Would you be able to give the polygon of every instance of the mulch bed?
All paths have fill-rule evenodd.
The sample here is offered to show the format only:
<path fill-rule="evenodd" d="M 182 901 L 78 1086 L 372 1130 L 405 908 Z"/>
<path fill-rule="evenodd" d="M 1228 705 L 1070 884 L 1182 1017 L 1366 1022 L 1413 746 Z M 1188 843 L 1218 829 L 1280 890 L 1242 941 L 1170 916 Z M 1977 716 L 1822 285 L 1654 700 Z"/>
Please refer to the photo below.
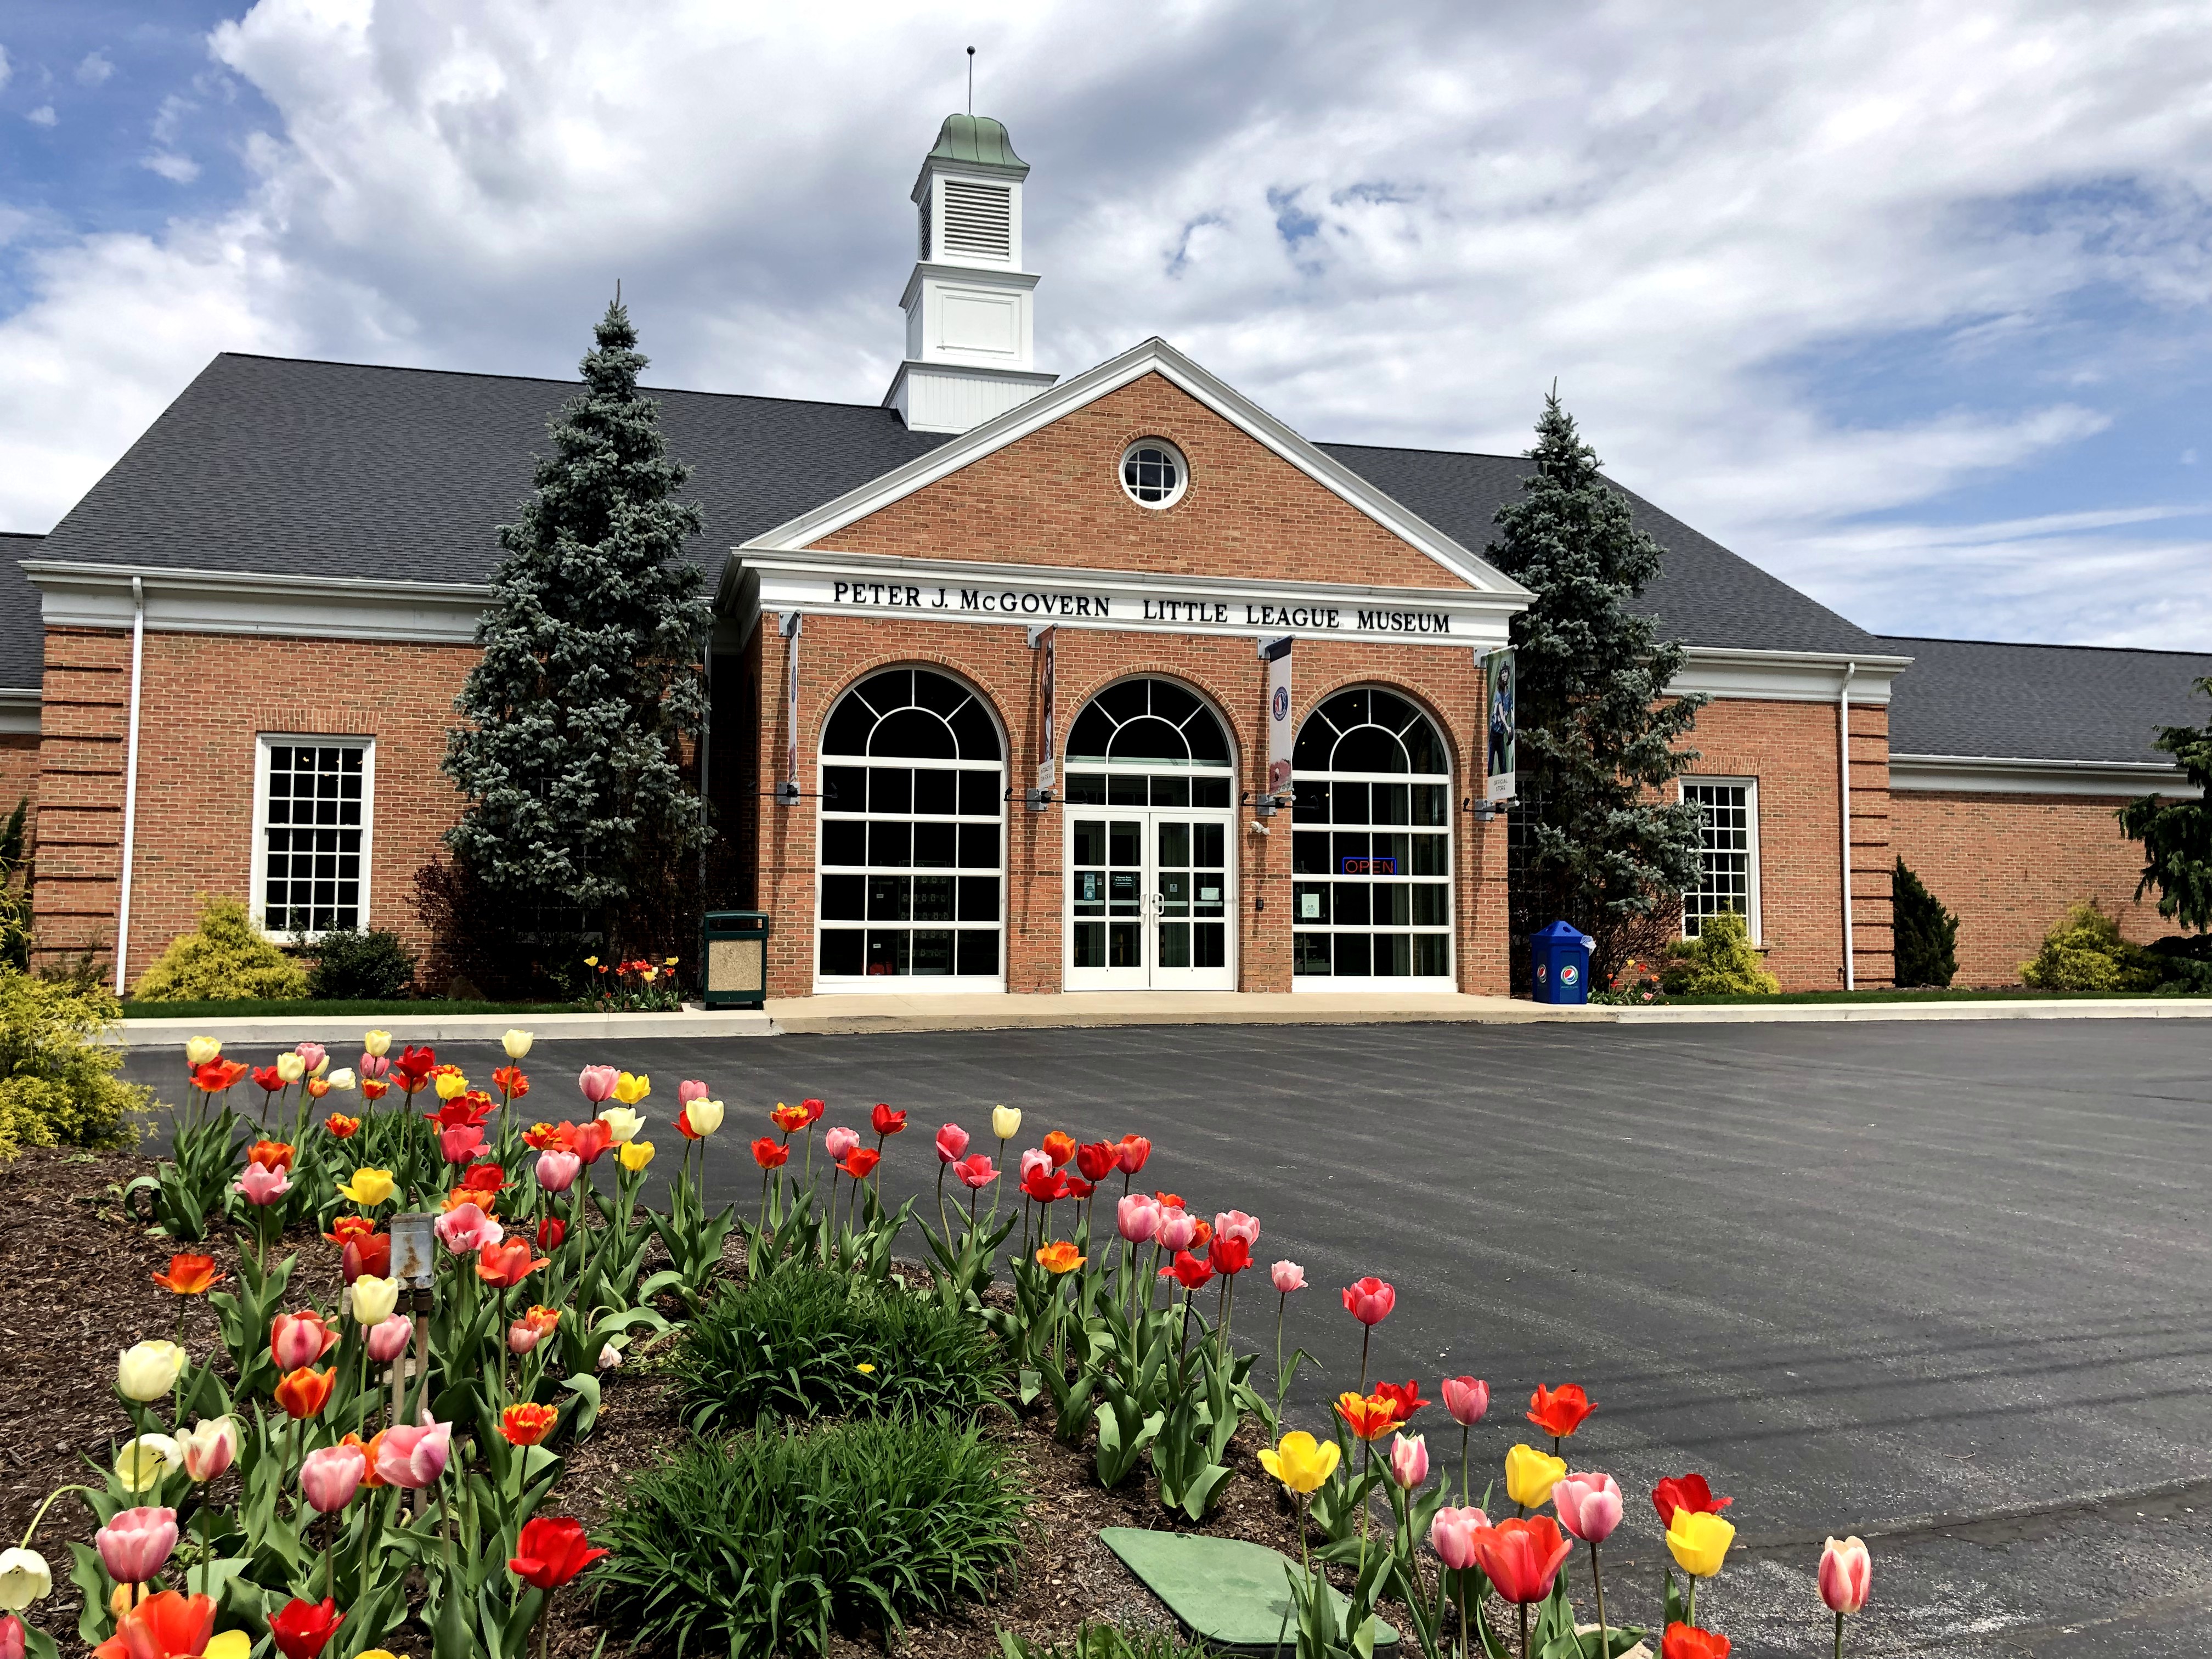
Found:
<path fill-rule="evenodd" d="M 173 1333 L 179 1300 L 151 1281 L 174 1248 L 125 1211 L 122 1188 L 155 1164 L 140 1155 L 30 1150 L 5 1168 L 7 1201 L 0 1206 L 0 1394 L 8 1407 L 0 1445 L 0 1534 L 14 1542 L 49 1492 L 109 1467 L 125 1423 L 112 1389 L 117 1355 L 135 1340 Z M 1160 1507 L 1141 1474 L 1111 1493 L 1097 1487 L 1090 1449 L 1069 1449 L 1049 1437 L 1048 1419 L 1006 1416 L 991 1432 L 1020 1462 L 1022 1486 L 1036 1495 L 1025 1522 L 1026 1549 L 995 1601 L 914 1622 L 890 1645 L 919 1659 L 996 1659 L 1002 1627 L 1044 1644 L 1066 1641 L 1086 1619 L 1170 1628 L 1172 1617 L 1097 1540 L 1101 1528 L 1117 1526 L 1191 1530 L 1263 1544 L 1297 1558 L 1296 1513 L 1254 1456 L 1263 1439 L 1249 1422 L 1231 1445 L 1224 1500 L 1200 1529 Z M 623 1372 L 609 1376 L 597 1429 L 584 1444 L 567 1449 L 568 1468 L 556 1492 L 557 1509 L 592 1525 L 603 1517 L 629 1475 L 649 1465 L 684 1433 L 665 1379 L 654 1374 L 649 1351 Z M 560 1659 L 589 1659 L 603 1639 L 610 1659 L 630 1653 L 619 1634 L 596 1625 L 586 1596 L 554 1597 L 548 1649 Z M 304 1300 L 332 1301 L 340 1282 L 336 1253 L 303 1228 L 279 1243 L 301 1256 L 293 1280 Z M 85 1512 L 65 1498 L 48 1517 L 37 1544 L 52 1562 L 66 1562 L 68 1539 L 88 1540 Z M 58 1570 L 54 1595 L 33 1609 L 34 1620 L 67 1644 L 73 1640 L 79 1597 Z M 198 1297 L 184 1299 L 184 1343 L 198 1357 L 220 1344 L 213 1311 Z M 225 1231 L 193 1246 L 235 1278 L 238 1249 Z M 884 1651 L 875 1637 L 832 1639 L 836 1659 Z M 1407 1632 L 1402 1609 L 1384 1605 L 1382 1615 Z"/>

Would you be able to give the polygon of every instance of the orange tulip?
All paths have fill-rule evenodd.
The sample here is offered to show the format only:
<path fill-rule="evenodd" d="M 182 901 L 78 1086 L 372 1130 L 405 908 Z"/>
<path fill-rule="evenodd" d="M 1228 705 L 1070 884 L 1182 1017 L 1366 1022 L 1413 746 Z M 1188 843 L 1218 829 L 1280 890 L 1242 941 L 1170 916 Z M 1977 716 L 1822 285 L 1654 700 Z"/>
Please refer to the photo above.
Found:
<path fill-rule="evenodd" d="M 1054 1131 L 1048 1133 L 1042 1138 L 1042 1148 L 1051 1159 L 1054 1169 L 1063 1168 L 1076 1155 L 1077 1145 L 1072 1135 L 1061 1131 Z"/>
<path fill-rule="evenodd" d="M 1364 1396 L 1351 1390 L 1340 1395 L 1334 1408 L 1358 1439 L 1372 1442 L 1392 1431 L 1398 1425 L 1396 1403 L 1383 1395 Z"/>
<path fill-rule="evenodd" d="M 772 1121 L 780 1131 L 787 1135 L 802 1130 L 812 1121 L 805 1106 L 793 1107 L 780 1103 L 771 1111 Z"/>
<path fill-rule="evenodd" d="M 216 1272 L 213 1257 L 191 1253 L 179 1253 L 173 1255 L 167 1273 L 156 1272 L 152 1274 L 154 1282 L 179 1296 L 203 1295 L 215 1284 L 228 1276 Z"/>
<path fill-rule="evenodd" d="M 223 1060 L 217 1057 L 196 1068 L 192 1074 L 193 1085 L 206 1093 L 225 1092 L 249 1073 L 252 1067 L 244 1063 Z"/>
<path fill-rule="evenodd" d="M 1036 1259 L 1049 1273 L 1055 1275 L 1064 1274 L 1083 1266 L 1087 1258 L 1079 1253 L 1077 1246 L 1070 1241 L 1060 1240 L 1045 1246 L 1036 1252 Z"/>
<path fill-rule="evenodd" d="M 277 1384 L 275 1392 L 276 1401 L 294 1420 L 305 1419 L 319 1416 L 333 1394 L 337 1380 L 336 1368 L 319 1371 L 304 1366 L 286 1375 Z"/>
<path fill-rule="evenodd" d="M 349 1431 L 343 1437 L 339 1444 L 358 1449 L 364 1456 L 366 1467 L 362 1485 L 369 1488 L 380 1488 L 388 1485 L 378 1473 L 377 1462 L 384 1436 L 382 1431 L 365 1443 L 357 1433 Z"/>
<path fill-rule="evenodd" d="M 324 1127 L 335 1138 L 341 1139 L 349 1139 L 360 1130 L 362 1120 L 358 1117 L 332 1111 L 325 1120 Z"/>
<path fill-rule="evenodd" d="M 558 1419 L 558 1411 L 550 1406 L 526 1402 L 507 1407 L 501 1414 L 501 1433 L 509 1443 L 520 1448 L 539 1444 L 551 1431 Z"/>
<path fill-rule="evenodd" d="M 215 1601 L 204 1595 L 185 1595 L 169 1589 L 152 1595 L 119 1613 L 118 1634 L 92 1650 L 96 1659 L 198 1659 L 212 1650 L 244 1653 L 251 1643 L 244 1632 L 228 1633 L 218 1640 L 212 1636 L 216 1611 Z"/>
<path fill-rule="evenodd" d="M 295 1148 L 289 1144 L 264 1139 L 254 1142 L 247 1150 L 247 1162 L 267 1169 L 289 1171 L 293 1165 L 295 1154 Z"/>
<path fill-rule="evenodd" d="M 531 1242 L 526 1237 L 517 1237 L 483 1247 L 479 1251 L 476 1273 L 484 1283 L 506 1289 L 520 1284 L 528 1274 L 549 1264 L 547 1259 L 532 1259 Z"/>
<path fill-rule="evenodd" d="M 1580 1385 L 1570 1383 L 1553 1390 L 1539 1385 L 1531 1397 L 1527 1419 L 1556 1438 L 1571 1436 L 1595 1407 Z"/>

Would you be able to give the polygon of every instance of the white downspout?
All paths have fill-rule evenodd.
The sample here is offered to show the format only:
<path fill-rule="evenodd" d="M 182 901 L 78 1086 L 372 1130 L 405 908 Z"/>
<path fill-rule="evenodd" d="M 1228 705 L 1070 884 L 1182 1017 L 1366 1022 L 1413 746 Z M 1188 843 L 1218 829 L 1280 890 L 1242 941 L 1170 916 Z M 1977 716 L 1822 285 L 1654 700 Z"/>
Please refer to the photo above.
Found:
<path fill-rule="evenodd" d="M 134 609 L 125 775 L 125 795 L 121 845 L 121 876 L 115 958 L 115 994 L 119 1000 L 125 992 L 128 940 L 132 887 L 142 679 L 144 598 L 143 580 L 136 575 L 131 580 Z"/>
<path fill-rule="evenodd" d="M 1839 773 L 1843 963 L 1844 989 L 1855 990 L 1855 955 L 1851 867 L 1849 703 L 1849 689 L 1856 672 L 1856 660 L 1847 662 L 1839 689 L 1838 702 L 1839 736 Z"/>

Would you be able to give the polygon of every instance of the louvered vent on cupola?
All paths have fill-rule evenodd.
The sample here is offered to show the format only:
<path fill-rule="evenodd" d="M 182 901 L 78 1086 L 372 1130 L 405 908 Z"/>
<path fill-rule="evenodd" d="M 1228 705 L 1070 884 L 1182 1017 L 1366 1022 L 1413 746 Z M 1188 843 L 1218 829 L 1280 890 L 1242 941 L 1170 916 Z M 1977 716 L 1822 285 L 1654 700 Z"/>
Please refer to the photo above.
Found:
<path fill-rule="evenodd" d="M 1012 257 L 1011 191 L 1006 187 L 946 178 L 939 185 L 944 192 L 944 246 L 946 253 L 987 258 L 1009 259 Z"/>

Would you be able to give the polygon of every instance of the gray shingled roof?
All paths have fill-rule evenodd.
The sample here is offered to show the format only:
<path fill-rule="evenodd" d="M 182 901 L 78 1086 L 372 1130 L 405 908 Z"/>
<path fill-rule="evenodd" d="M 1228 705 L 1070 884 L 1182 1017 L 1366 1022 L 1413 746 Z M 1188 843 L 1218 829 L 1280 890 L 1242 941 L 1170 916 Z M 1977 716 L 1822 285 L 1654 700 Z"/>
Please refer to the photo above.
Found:
<path fill-rule="evenodd" d="M 1889 714 L 1892 753 L 2061 760 L 2171 763 L 2151 742 L 2162 726 L 2204 724 L 2212 703 L 2191 690 L 2196 678 L 2212 676 L 2212 654 L 1889 636 L 1881 642 L 1893 652 L 1913 657 L 1913 665 L 1893 683 Z"/>
<path fill-rule="evenodd" d="M 0 532 L 0 690 L 36 690 L 41 687 L 43 674 L 43 640 L 39 596 L 18 566 L 18 561 L 41 555 L 44 538 L 36 534 Z"/>
<path fill-rule="evenodd" d="M 224 570 L 473 581 L 486 578 L 497 556 L 494 526 L 512 517 L 528 488 L 532 454 L 546 451 L 545 422 L 576 383 L 223 354 L 216 357 L 52 532 L 40 555 L 70 561 Z M 695 556 L 715 572 L 725 550 L 882 474 L 945 440 L 907 431 L 892 411 L 867 406 L 657 390 L 672 450 L 695 468 L 689 493 L 704 507 L 708 525 Z M 1666 571 L 1646 598 L 1672 633 L 1694 644 L 1844 652 L 1875 650 L 1873 636 L 1631 494 L 1637 518 L 1668 550 Z M 1529 464 L 1519 458 L 1328 444 L 1327 451 L 1479 554 L 1491 538 L 1496 509 L 1516 495 Z"/>

